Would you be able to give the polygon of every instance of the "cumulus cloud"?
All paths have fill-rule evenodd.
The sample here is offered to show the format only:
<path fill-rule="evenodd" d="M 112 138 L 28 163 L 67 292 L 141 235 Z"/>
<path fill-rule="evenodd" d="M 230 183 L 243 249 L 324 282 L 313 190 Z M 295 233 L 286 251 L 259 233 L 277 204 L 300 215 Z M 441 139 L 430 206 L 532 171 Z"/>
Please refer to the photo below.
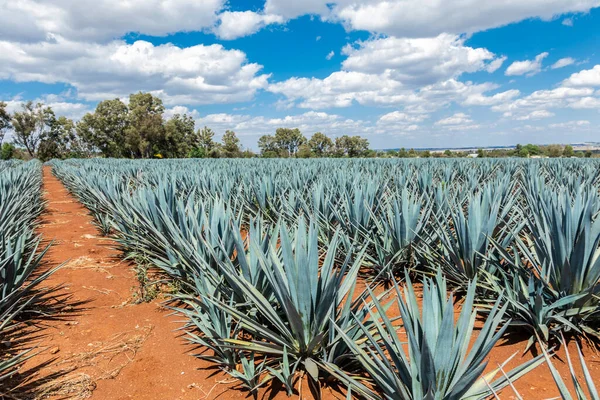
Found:
<path fill-rule="evenodd" d="M 553 117 L 555 114 L 546 110 L 536 110 L 526 115 L 520 116 L 515 119 L 518 120 L 523 121 L 526 120 L 536 120 Z M 511 116 L 510 112 L 505 116 Z"/>
<path fill-rule="evenodd" d="M 340 136 L 344 134 L 367 134 L 373 132 L 372 125 L 365 121 L 346 118 L 339 115 L 313 111 L 310 111 L 305 113 L 296 115 L 290 115 L 279 118 L 269 118 L 262 116 L 255 116 L 223 113 L 207 115 L 197 120 L 197 126 L 209 126 L 217 132 L 221 133 L 228 129 L 233 130 L 242 137 L 254 137 L 266 134 L 273 134 L 278 127 L 298 128 L 306 135 L 310 136 L 315 132 L 320 131 L 332 136 Z"/>
<path fill-rule="evenodd" d="M 569 66 L 575 63 L 577 61 L 576 60 L 570 57 L 566 57 L 568 58 L 563 58 L 555 62 L 551 67 L 551 69 L 558 69 Z"/>
<path fill-rule="evenodd" d="M 266 12 L 281 15 L 288 19 L 307 14 L 316 14 L 327 20 L 341 21 L 349 29 L 376 32 L 398 37 L 432 37 L 444 32 L 460 34 L 475 32 L 501 26 L 531 18 L 551 19 L 558 15 L 571 12 L 587 12 L 592 8 L 600 6 L 600 0 L 590 0 L 567 1 L 561 0 L 535 0 L 521 1 L 515 0 L 482 2 L 477 0 L 449 0 L 445 1 L 433 0 L 365 0 L 358 2 L 354 0 L 267 0 L 265 6 Z"/>
<path fill-rule="evenodd" d="M 228 50 L 219 45 L 199 45 L 183 48 L 169 44 L 157 46 L 145 41 L 137 41 L 131 44 L 120 41 L 114 41 L 107 44 L 91 44 L 73 41 L 55 36 L 51 42 L 24 44 L 0 41 L 0 79 L 8 79 L 20 82 L 36 81 L 46 83 L 64 83 L 75 87 L 79 96 L 87 100 L 101 100 L 113 97 L 122 97 L 139 90 L 152 92 L 160 96 L 168 104 L 204 104 L 225 103 L 251 100 L 258 89 L 266 87 L 268 75 L 260 73 L 262 66 L 247 62 L 245 53 L 238 50 Z"/>
<path fill-rule="evenodd" d="M 214 31 L 220 39 L 231 40 L 241 37 L 247 36 L 256 32 L 266 26 L 272 24 L 280 24 L 284 22 L 283 17 L 277 15 L 267 14 L 262 14 L 251 11 L 241 11 L 231 12 L 227 11 L 220 14 L 219 17 L 219 23 L 214 29 Z"/>
<path fill-rule="evenodd" d="M 473 122 L 473 121 L 470 117 L 470 116 L 464 113 L 455 113 L 455 114 L 449 117 L 440 120 L 435 123 L 435 125 L 443 126 L 450 125 L 454 125 L 469 124 Z"/>
<path fill-rule="evenodd" d="M 579 128 L 584 128 L 589 126 L 590 125 L 590 121 L 584 120 L 578 120 L 574 121 L 570 121 L 561 123 L 550 124 L 549 127 L 555 129 L 567 129 L 571 130 Z"/>
<path fill-rule="evenodd" d="M 398 111 L 394 111 L 381 116 L 378 120 L 378 124 L 413 124 L 422 122 L 430 117 L 426 114 L 410 114 Z"/>
<path fill-rule="evenodd" d="M 216 22 L 218 13 L 223 9 L 226 0 L 49 0 L 0 0 L 0 35 L 4 40 L 23 41 L 43 41 L 48 34 L 55 34 L 73 40 L 110 41 L 131 32 L 159 36 L 182 31 L 199 31 L 212 27 Z"/>
<path fill-rule="evenodd" d="M 375 39 L 363 42 L 358 42 L 357 47 L 348 45 L 342 50 L 348 57 L 342 64 L 343 70 L 375 74 L 389 71 L 392 78 L 404 84 L 422 85 L 457 77 L 463 73 L 474 72 L 489 68 L 488 61 L 493 63 L 498 61 L 493 53 L 483 48 L 473 48 L 464 45 L 465 39 L 459 36 L 446 34 L 442 34 L 434 38 L 416 39 L 396 38 L 392 37 Z"/>
<path fill-rule="evenodd" d="M 573 74 L 567 79 L 563 82 L 563 86 L 581 87 L 586 86 L 600 86 L 600 65 L 596 65 L 591 69 L 587 70 L 583 70 L 579 72 Z"/>
<path fill-rule="evenodd" d="M 344 47 L 343 53 L 349 57 L 343 62 L 341 71 L 337 71 L 322 79 L 296 77 L 269 85 L 268 91 L 285 96 L 288 105 L 295 104 L 302 108 L 319 109 L 337 107 L 348 107 L 355 103 L 363 105 L 403 105 L 414 112 L 426 112 L 454 101 L 464 101 L 470 96 L 475 97 L 496 88 L 493 84 L 474 84 L 470 82 L 463 83 L 457 80 L 461 74 L 485 70 L 498 58 L 487 49 L 464 46 L 464 38 L 453 35 L 442 34 L 434 38 L 419 39 L 378 38 Z"/>
<path fill-rule="evenodd" d="M 534 60 L 517 61 L 512 63 L 505 72 L 505 75 L 510 76 L 519 76 L 524 75 L 531 76 L 535 75 L 541 71 L 543 61 L 549 54 L 547 51 L 536 56 Z"/>

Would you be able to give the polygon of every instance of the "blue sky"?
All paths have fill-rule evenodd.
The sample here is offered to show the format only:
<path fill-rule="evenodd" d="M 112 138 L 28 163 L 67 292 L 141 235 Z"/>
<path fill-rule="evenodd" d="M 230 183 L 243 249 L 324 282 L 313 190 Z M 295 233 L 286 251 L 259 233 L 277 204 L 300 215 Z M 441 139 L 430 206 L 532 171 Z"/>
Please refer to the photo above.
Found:
<path fill-rule="evenodd" d="M 103 99 L 122 98 L 135 91 L 151 91 L 164 100 L 168 116 L 181 112 L 193 115 L 199 127 L 206 125 L 222 135 L 227 128 L 237 132 L 245 146 L 255 148 L 259 136 L 273 133 L 278 126 L 299 127 L 307 137 L 319 130 L 334 137 L 345 134 L 367 136 L 373 148 L 489 146 L 522 143 L 571 143 L 599 140 L 600 104 L 600 0 L 505 0 L 485 3 L 475 0 L 303 0 L 230 1 L 215 0 L 0 0 L 0 98 L 15 110 L 23 100 L 38 100 L 51 105 L 59 114 L 78 119 Z"/>

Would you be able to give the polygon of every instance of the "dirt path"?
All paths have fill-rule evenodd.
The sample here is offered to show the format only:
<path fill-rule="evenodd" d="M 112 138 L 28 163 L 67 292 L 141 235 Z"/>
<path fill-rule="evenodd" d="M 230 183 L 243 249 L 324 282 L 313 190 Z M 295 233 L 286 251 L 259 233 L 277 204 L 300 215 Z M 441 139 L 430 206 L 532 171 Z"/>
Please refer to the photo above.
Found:
<path fill-rule="evenodd" d="M 52 266 L 68 262 L 48 280 L 48 285 L 64 284 L 58 294 L 69 293 L 71 303 L 84 302 L 79 311 L 75 308 L 66 313 L 62 321 L 53 321 L 39 332 L 45 336 L 40 345 L 50 348 L 29 362 L 27 366 L 32 367 L 52 358 L 51 366 L 41 370 L 44 376 L 61 371 L 65 376 L 46 385 L 49 394 L 62 395 L 68 398 L 119 399 L 159 399 L 163 400 L 215 398 L 228 387 L 220 382 L 226 377 L 205 368 L 210 366 L 189 355 L 192 350 L 175 330 L 181 325 L 176 317 L 168 316 L 169 312 L 160 306 L 160 300 L 144 304 L 135 304 L 134 298 L 138 285 L 132 266 L 118 259 L 118 251 L 114 249 L 114 242 L 100 237 L 87 211 L 45 167 L 44 172 L 44 187 L 48 208 L 39 230 L 45 239 L 55 241 L 45 260 Z M 230 389 L 223 398 L 244 398 L 244 393 Z"/>

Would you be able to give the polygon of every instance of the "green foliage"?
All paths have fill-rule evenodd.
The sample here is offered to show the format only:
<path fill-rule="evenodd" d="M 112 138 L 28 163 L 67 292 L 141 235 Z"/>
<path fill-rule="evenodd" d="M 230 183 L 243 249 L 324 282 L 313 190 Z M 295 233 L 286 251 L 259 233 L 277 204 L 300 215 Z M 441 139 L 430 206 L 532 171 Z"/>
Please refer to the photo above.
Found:
<path fill-rule="evenodd" d="M 12 159 L 15 153 L 15 148 L 12 144 L 8 143 L 3 143 L 0 149 L 0 160 L 8 160 Z"/>

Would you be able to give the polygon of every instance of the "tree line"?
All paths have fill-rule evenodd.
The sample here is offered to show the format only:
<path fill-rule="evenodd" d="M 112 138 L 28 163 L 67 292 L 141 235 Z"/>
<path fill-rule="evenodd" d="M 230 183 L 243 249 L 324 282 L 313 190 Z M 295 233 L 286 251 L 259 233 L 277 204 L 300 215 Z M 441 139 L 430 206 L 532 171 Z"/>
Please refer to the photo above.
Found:
<path fill-rule="evenodd" d="M 101 156 L 115 158 L 221 158 L 256 157 L 256 153 L 242 147 L 235 132 L 227 129 L 220 142 L 214 140 L 215 132 L 207 127 L 196 130 L 194 118 L 186 114 L 175 114 L 170 119 L 165 119 L 165 108 L 161 99 L 149 93 L 130 94 L 128 104 L 118 99 L 101 101 L 93 113 L 86 114 L 80 121 L 76 122 L 63 116 L 57 117 L 53 110 L 42 103 L 24 102 L 18 111 L 11 114 L 7 111 L 7 104 L 0 101 L 0 130 L 1 158 L 9 159 L 19 152 L 30 158 L 36 157 L 42 160 Z M 309 139 L 303 136 L 299 129 L 279 128 L 273 136 L 265 135 L 259 139 L 260 155 L 264 157 L 367 157 L 371 151 L 367 140 L 358 136 L 342 136 L 333 140 L 321 133 L 317 133 Z M 3 143 L 5 132 L 12 130 L 12 143 Z"/>
<path fill-rule="evenodd" d="M 123 158 L 194 158 L 289 157 L 300 158 L 323 157 L 396 157 L 400 158 L 421 157 L 466 157 L 470 153 L 447 150 L 443 152 L 408 150 L 404 149 L 379 151 L 370 149 L 368 140 L 359 136 L 344 135 L 333 139 L 318 131 L 309 138 L 305 137 L 299 129 L 277 128 L 274 135 L 264 135 L 258 139 L 259 154 L 243 148 L 235 132 L 227 129 L 220 142 L 214 140 L 215 133 L 208 126 L 196 130 L 194 117 L 186 114 L 177 114 L 165 119 L 165 108 L 161 99 L 149 93 L 140 92 L 130 95 L 128 104 L 118 99 L 101 101 L 93 112 L 86 114 L 82 119 L 76 122 L 63 116 L 57 116 L 51 108 L 41 103 L 26 102 L 12 114 L 7 111 L 7 104 L 0 101 L 0 159 L 8 159 L 17 156 L 47 160 L 54 159 L 100 157 Z M 548 156 L 553 157 L 592 156 L 591 152 L 575 153 L 572 147 L 559 145 L 539 146 L 529 144 L 524 146 L 519 145 L 514 149 L 478 150 L 477 157 L 515 157 Z M 12 130 L 12 143 L 3 143 L 5 135 L 8 130 Z"/>

